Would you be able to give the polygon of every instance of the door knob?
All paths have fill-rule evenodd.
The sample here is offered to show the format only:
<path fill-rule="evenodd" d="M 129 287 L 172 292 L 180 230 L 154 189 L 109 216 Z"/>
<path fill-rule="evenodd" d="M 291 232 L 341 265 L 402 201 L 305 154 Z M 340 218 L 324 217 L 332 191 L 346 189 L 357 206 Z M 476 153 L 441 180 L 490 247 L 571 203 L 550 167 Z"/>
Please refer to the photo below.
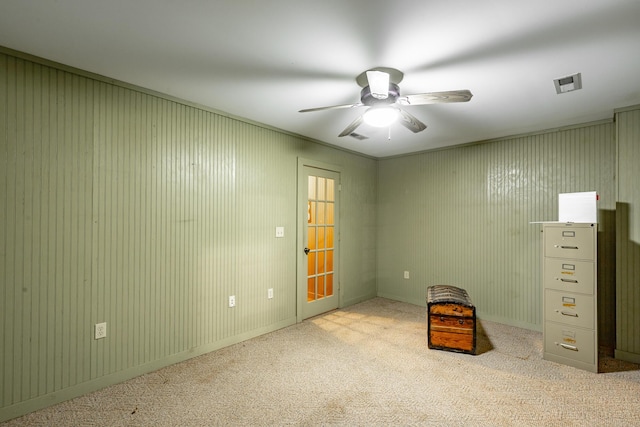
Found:
<path fill-rule="evenodd" d="M 304 249 L 305 254 L 309 255 L 308 254 L 310 251 L 310 249 L 306 247 Z"/>

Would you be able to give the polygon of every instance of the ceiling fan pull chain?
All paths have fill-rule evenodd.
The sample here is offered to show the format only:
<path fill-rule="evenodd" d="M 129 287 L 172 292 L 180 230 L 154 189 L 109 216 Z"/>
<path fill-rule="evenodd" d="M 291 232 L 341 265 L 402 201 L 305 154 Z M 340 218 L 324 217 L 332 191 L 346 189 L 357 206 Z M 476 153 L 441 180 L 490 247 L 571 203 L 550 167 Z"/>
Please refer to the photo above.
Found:
<path fill-rule="evenodd" d="M 391 138 L 391 126 L 389 126 L 388 131 L 388 139 L 390 142 Z"/>

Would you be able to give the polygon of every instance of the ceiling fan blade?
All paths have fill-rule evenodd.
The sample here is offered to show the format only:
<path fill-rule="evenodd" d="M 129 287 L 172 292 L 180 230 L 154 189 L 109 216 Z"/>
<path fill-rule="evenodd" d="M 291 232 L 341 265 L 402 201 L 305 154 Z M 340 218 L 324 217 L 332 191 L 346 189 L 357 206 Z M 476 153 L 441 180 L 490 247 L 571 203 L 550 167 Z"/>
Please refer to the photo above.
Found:
<path fill-rule="evenodd" d="M 400 110 L 400 124 L 401 124 L 410 130 L 415 133 L 425 130 L 427 126 L 415 117 L 409 113 L 403 110 Z"/>
<path fill-rule="evenodd" d="M 339 137 L 343 137 L 349 135 L 353 132 L 355 131 L 355 129 L 361 125 L 363 121 L 363 117 L 364 116 L 360 115 L 339 134 Z"/>
<path fill-rule="evenodd" d="M 298 111 L 302 113 L 306 112 L 310 112 L 327 110 L 336 109 L 343 109 L 357 107 L 365 105 L 361 103 L 356 103 L 358 104 L 348 104 L 332 106 L 312 108 L 300 110 Z"/>
<path fill-rule="evenodd" d="M 419 105 L 439 103 L 468 102 L 473 96 L 469 90 L 460 90 L 456 91 L 451 91 L 437 92 L 418 94 L 408 95 L 397 98 L 397 103 L 401 105 Z"/>

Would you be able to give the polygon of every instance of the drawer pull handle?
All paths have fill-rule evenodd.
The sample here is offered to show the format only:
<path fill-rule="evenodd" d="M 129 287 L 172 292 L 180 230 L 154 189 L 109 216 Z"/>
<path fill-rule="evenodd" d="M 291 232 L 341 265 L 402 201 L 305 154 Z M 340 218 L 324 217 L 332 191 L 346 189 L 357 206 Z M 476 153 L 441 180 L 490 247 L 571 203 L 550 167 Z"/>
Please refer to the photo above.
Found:
<path fill-rule="evenodd" d="M 580 249 L 576 246 L 560 245 L 555 244 L 557 245 L 554 245 L 555 248 L 568 249 L 576 249 L 574 250 Z"/>
<path fill-rule="evenodd" d="M 564 311 L 561 311 L 560 313 L 565 316 L 576 317 L 578 317 L 578 314 L 576 313 Z"/>
<path fill-rule="evenodd" d="M 562 343 L 560 343 L 560 346 L 566 349 L 578 352 L 578 348 L 575 346 L 570 345 Z"/>
<path fill-rule="evenodd" d="M 573 279 L 569 279 L 561 278 L 560 280 L 563 282 L 574 283 L 578 283 L 578 281 Z"/>
<path fill-rule="evenodd" d="M 464 324 L 464 320 L 463 319 L 459 319 L 458 322 L 461 326 L 462 325 Z"/>

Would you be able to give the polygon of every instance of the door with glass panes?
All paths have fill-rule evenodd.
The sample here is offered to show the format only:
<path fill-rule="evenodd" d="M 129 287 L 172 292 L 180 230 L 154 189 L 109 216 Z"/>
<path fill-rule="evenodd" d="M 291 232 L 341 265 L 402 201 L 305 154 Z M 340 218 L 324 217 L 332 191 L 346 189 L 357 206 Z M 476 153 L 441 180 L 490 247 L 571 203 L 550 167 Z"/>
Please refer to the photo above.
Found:
<path fill-rule="evenodd" d="M 306 182 L 306 211 L 303 219 L 303 234 L 305 265 L 305 290 L 304 301 L 302 305 L 303 318 L 311 317 L 337 308 L 339 304 L 338 257 L 338 196 L 339 174 L 336 172 L 305 166 L 304 178 Z"/>

